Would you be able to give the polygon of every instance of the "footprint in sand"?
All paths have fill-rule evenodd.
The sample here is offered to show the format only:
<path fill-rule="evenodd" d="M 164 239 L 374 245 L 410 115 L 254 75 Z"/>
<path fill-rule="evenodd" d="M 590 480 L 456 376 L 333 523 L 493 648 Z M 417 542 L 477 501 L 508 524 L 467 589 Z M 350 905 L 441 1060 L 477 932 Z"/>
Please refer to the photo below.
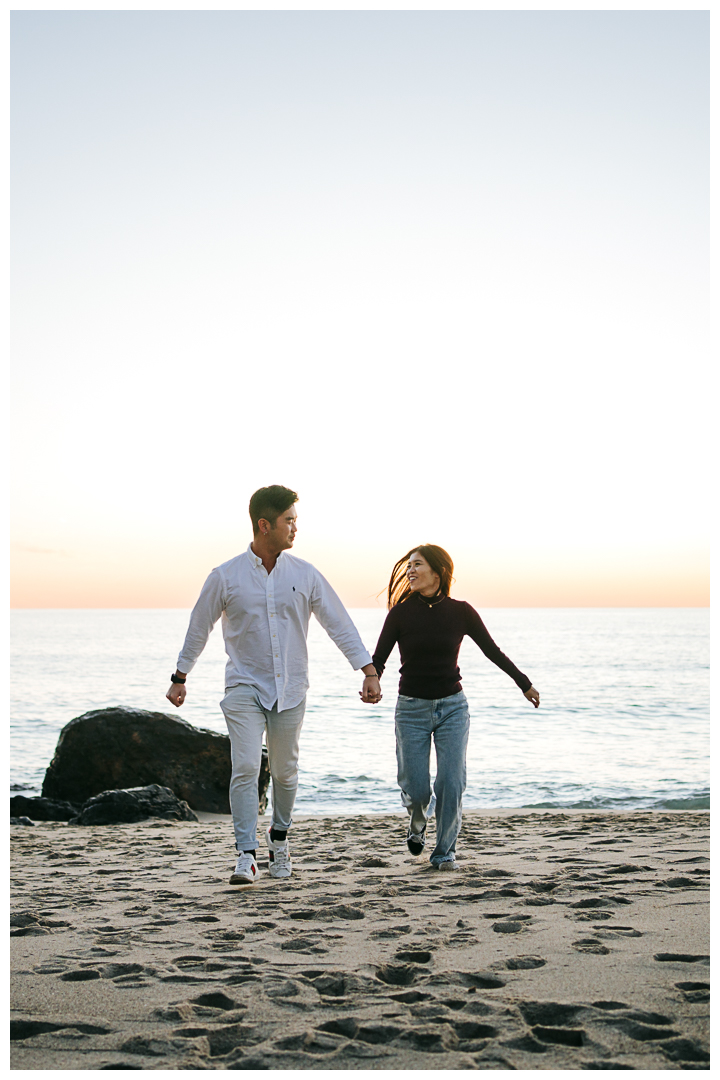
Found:
<path fill-rule="evenodd" d="M 580 952 L 593 954 L 604 955 L 609 954 L 611 950 L 602 944 L 600 940 L 596 938 L 583 938 L 572 943 L 572 947 Z"/>
<path fill-rule="evenodd" d="M 326 954 L 330 951 L 319 943 L 321 939 L 317 938 L 305 938 L 301 937 L 290 941 L 284 942 L 280 945 L 281 951 L 288 951 L 301 954 Z"/>
<path fill-rule="evenodd" d="M 654 954 L 654 960 L 661 962 L 671 962 L 694 963 L 709 964 L 710 960 L 710 956 L 706 954 L 672 953 L 663 953 Z"/>
<path fill-rule="evenodd" d="M 12 1041 L 28 1039 L 40 1034 L 51 1033 L 58 1031 L 74 1030 L 85 1035 L 96 1034 L 110 1034 L 115 1030 L 109 1027 L 76 1022 L 56 1023 L 46 1021 L 24 1020 L 10 1020 L 10 1037 Z"/>
<path fill-rule="evenodd" d="M 404 925 L 395 926 L 371 932 L 370 938 L 376 940 L 389 940 L 409 934 L 412 930 L 411 924 L 402 924 Z"/>
<path fill-rule="evenodd" d="M 408 986 L 413 984 L 421 970 L 411 965 L 399 963 L 401 964 L 384 964 L 379 967 L 376 972 L 377 978 L 383 983 L 395 986 Z"/>
<path fill-rule="evenodd" d="M 569 907 L 573 909 L 581 909 L 606 908 L 613 905 L 628 905 L 632 904 L 632 900 L 623 896 L 606 896 L 604 897 L 588 897 L 576 902 L 570 904 Z"/>
<path fill-rule="evenodd" d="M 527 916 L 525 917 L 516 917 L 500 922 L 493 923 L 491 928 L 495 933 L 502 934 L 514 934 L 523 932 L 527 927 L 527 923 L 521 919 L 531 918 Z"/>
<path fill-rule="evenodd" d="M 407 961 L 408 963 L 427 964 L 432 961 L 432 950 L 403 950 L 395 953 L 395 961 Z"/>
<path fill-rule="evenodd" d="M 363 912 L 359 909 L 346 905 L 339 905 L 332 907 L 320 907 L 311 909 L 299 910 L 289 912 L 289 918 L 296 920 L 321 920 L 325 921 L 340 920 L 346 920 L 353 921 L 366 918 Z"/>
<path fill-rule="evenodd" d="M 26 909 L 10 913 L 10 927 L 20 930 L 29 928 L 33 926 L 40 926 L 50 929 L 68 928 L 71 924 L 64 920 L 52 919 L 47 916 L 54 913 L 54 909 L 46 909 L 40 912 Z"/>
<path fill-rule="evenodd" d="M 701 1003 L 710 1001 L 710 984 L 705 982 L 686 981 L 675 983 L 676 988 L 681 990 L 685 1001 L 692 1003 Z"/>
<path fill-rule="evenodd" d="M 609 939 L 618 938 L 635 938 L 643 936 L 642 932 L 636 930 L 629 926 L 622 926 L 615 924 L 611 926 L 606 926 L 602 925 L 594 925 L 593 927 L 601 938 Z"/>
<path fill-rule="evenodd" d="M 534 955 L 526 955 L 507 959 L 502 965 L 508 970 L 527 970 L 536 969 L 546 965 L 547 961 L 542 957 Z"/>

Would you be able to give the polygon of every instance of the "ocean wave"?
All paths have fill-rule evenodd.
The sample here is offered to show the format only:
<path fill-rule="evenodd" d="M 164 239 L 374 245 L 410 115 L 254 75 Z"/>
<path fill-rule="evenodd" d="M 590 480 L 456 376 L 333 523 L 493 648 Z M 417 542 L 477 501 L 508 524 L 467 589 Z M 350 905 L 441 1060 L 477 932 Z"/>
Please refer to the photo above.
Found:
<path fill-rule="evenodd" d="M 521 809 L 596 810 L 638 810 L 642 809 L 661 810 L 710 810 L 710 791 L 708 789 L 679 797 L 675 794 L 655 795 L 628 795 L 613 797 L 596 796 L 591 798 L 573 801 L 563 800 L 551 800 L 535 803 L 524 803 Z"/>

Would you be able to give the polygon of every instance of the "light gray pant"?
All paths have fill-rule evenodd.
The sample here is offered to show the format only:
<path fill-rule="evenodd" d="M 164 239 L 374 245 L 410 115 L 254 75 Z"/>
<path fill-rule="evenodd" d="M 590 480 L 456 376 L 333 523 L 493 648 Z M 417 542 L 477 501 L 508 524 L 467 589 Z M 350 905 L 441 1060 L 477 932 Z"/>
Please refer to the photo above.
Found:
<path fill-rule="evenodd" d="M 305 711 L 305 698 L 294 708 L 278 712 L 276 705 L 266 710 L 261 703 L 257 689 L 250 685 L 239 685 L 229 689 L 220 704 L 226 720 L 231 744 L 232 772 L 229 793 L 237 851 L 257 849 L 258 785 L 262 751 L 262 737 L 265 730 L 272 785 L 272 827 L 286 831 L 292 823 L 292 814 L 298 783 L 299 738 Z"/>

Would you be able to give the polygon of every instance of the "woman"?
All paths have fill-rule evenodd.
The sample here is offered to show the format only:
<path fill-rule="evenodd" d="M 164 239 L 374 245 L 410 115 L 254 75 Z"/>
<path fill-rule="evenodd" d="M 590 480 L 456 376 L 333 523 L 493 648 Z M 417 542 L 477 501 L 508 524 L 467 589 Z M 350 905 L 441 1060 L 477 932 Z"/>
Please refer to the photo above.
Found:
<path fill-rule="evenodd" d="M 434 544 L 415 547 L 394 565 L 388 589 L 388 613 L 372 660 L 380 677 L 393 647 L 398 643 L 401 660 L 399 694 L 395 713 L 398 778 L 402 800 L 410 815 L 407 844 L 412 855 L 420 855 L 425 846 L 425 834 L 431 803 L 429 766 L 431 739 L 436 744 L 437 772 L 434 788 L 436 804 L 436 843 L 429 862 L 440 870 L 455 869 L 455 846 L 462 819 L 462 796 L 466 782 L 466 751 L 469 729 L 469 714 L 457 661 L 462 640 L 466 634 L 476 642 L 487 657 L 511 677 L 537 709 L 539 705 L 539 693 L 494 642 L 473 606 L 449 597 L 454 564 L 447 552 Z M 365 702 L 380 700 L 369 693 L 360 694 Z"/>

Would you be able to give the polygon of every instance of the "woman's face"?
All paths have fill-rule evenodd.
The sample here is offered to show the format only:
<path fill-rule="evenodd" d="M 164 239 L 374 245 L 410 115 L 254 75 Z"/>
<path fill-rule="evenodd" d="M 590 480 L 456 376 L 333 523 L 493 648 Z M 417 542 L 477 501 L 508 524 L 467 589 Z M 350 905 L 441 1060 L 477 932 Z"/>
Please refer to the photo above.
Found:
<path fill-rule="evenodd" d="M 432 596 L 438 591 L 440 584 L 440 576 L 434 572 L 424 557 L 418 552 L 414 552 L 409 558 L 406 571 L 407 578 L 411 591 L 427 596 Z"/>

